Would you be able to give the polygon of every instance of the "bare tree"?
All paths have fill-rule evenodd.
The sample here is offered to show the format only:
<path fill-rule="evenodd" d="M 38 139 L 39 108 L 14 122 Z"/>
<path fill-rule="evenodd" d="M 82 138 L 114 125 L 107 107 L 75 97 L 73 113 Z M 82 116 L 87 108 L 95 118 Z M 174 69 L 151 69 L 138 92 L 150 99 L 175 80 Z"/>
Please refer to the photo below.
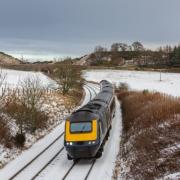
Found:
<path fill-rule="evenodd" d="M 129 44 L 123 43 L 113 43 L 111 47 L 111 51 L 113 52 L 124 51 L 131 51 L 131 46 L 127 45 Z"/>
<path fill-rule="evenodd" d="M 104 56 L 104 52 L 108 50 L 107 49 L 100 46 L 96 46 L 94 51 L 95 59 L 97 62 L 103 61 L 102 60 Z"/>
<path fill-rule="evenodd" d="M 121 50 L 122 51 L 127 51 L 128 49 L 128 45 L 125 43 L 119 43 L 119 47 Z"/>
<path fill-rule="evenodd" d="M 141 42 L 137 41 L 133 43 L 132 46 L 135 52 L 136 51 L 144 51 L 144 47 Z"/>
<path fill-rule="evenodd" d="M 4 107 L 4 111 L 14 119 L 16 120 L 16 123 L 18 127 L 18 131 L 15 137 L 15 142 L 16 140 L 17 145 L 22 146 L 24 145 L 25 139 L 25 134 L 28 130 L 31 134 L 32 133 L 37 129 L 41 128 L 45 128 L 47 123 L 48 118 L 44 113 L 40 111 L 40 107 L 42 106 L 43 100 L 43 94 L 44 94 L 40 80 L 38 77 L 28 78 L 21 82 L 20 93 L 16 93 L 20 91 L 17 89 L 10 94 L 9 95 L 6 99 L 6 102 Z"/>
<path fill-rule="evenodd" d="M 23 106 L 27 107 L 27 111 L 29 111 L 25 113 L 29 114 L 27 119 L 26 122 L 28 126 L 27 127 L 31 130 L 29 131 L 34 132 L 38 127 L 39 129 L 39 125 L 38 125 L 40 120 L 38 119 L 37 118 L 38 113 L 37 108 L 38 110 L 41 106 L 43 102 L 42 100 L 43 94 L 43 89 L 42 84 L 39 78 L 38 77 L 34 77 L 32 78 L 28 77 L 28 78 L 24 80 L 21 84 L 22 92 L 21 102 Z"/>
<path fill-rule="evenodd" d="M 111 46 L 111 51 L 114 52 L 118 52 L 119 50 L 119 43 L 113 43 Z"/>
<path fill-rule="evenodd" d="M 60 86 L 60 89 L 63 95 L 67 94 L 71 89 L 76 88 L 78 84 L 82 83 L 81 80 L 81 72 L 75 67 L 69 64 L 66 64 L 58 66 L 57 71 L 56 69 L 55 75 Z"/>

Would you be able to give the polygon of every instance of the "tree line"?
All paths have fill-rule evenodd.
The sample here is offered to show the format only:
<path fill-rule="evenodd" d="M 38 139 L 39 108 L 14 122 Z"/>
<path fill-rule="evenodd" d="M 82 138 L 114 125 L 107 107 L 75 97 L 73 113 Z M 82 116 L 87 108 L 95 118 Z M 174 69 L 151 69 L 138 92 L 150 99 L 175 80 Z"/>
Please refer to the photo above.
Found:
<path fill-rule="evenodd" d="M 160 65 L 169 65 L 167 66 L 176 65 L 180 65 L 180 45 L 176 46 L 167 45 L 165 46 L 161 46 L 159 47 L 155 50 L 146 49 L 142 43 L 138 41 L 136 41 L 131 44 L 130 45 L 126 43 L 122 42 L 118 43 L 113 43 L 110 48 L 108 51 L 108 49 L 101 46 L 96 46 L 94 50 L 94 53 L 90 56 L 95 60 L 91 63 L 94 65 L 120 65 L 122 60 L 135 60 L 137 64 L 141 64 L 146 65 L 150 64 L 155 66 Z M 110 58 L 108 60 L 107 56 L 108 57 Z M 141 63 L 139 63 L 140 61 L 141 59 Z"/>

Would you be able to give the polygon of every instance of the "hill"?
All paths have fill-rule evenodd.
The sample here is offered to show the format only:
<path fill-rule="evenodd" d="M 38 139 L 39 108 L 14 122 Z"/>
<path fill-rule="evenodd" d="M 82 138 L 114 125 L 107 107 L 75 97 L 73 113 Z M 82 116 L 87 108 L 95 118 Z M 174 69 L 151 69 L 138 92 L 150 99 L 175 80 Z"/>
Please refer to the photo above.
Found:
<path fill-rule="evenodd" d="M 117 52 L 107 51 L 97 51 L 83 57 L 79 60 L 74 63 L 74 64 L 79 65 L 101 66 L 116 66 L 114 67 L 121 66 L 144 66 L 148 66 L 169 65 L 170 63 L 169 57 L 168 54 L 162 52 L 150 51 L 121 51 Z"/>
<path fill-rule="evenodd" d="M 21 60 L 20 62 L 20 60 L 9 55 L 4 53 L 5 52 L 0 52 L 0 65 L 15 65 L 23 63 L 22 62 Z"/>

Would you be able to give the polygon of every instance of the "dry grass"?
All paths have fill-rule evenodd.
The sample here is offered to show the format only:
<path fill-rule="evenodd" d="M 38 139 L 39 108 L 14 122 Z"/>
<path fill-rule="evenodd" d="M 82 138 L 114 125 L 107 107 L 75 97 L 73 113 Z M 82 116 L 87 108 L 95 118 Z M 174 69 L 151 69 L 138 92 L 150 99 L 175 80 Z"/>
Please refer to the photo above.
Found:
<path fill-rule="evenodd" d="M 138 92 L 121 91 L 118 94 L 119 101 L 120 99 L 122 103 L 123 125 L 123 136 L 121 153 L 121 157 L 126 163 L 130 168 L 130 172 L 124 176 L 128 179 L 130 177 L 134 179 L 152 179 L 162 177 L 167 174 L 176 172 L 180 172 L 180 148 L 176 145 L 180 143 L 180 99 L 172 97 L 158 93 L 149 93 L 148 91 Z M 164 149 L 168 148 L 173 147 L 172 151 L 166 151 L 166 153 L 162 153 Z"/>
<path fill-rule="evenodd" d="M 24 130 L 24 134 L 27 131 L 33 132 L 35 130 L 41 128 L 41 129 L 46 128 L 47 124 L 48 118 L 44 113 L 33 107 L 33 109 L 29 106 L 25 104 L 24 105 L 24 101 L 22 101 L 21 97 L 17 97 L 16 95 L 13 95 L 13 97 L 9 97 L 6 101 L 3 111 L 5 112 L 9 115 L 14 119 L 16 120 L 16 123 L 23 132 Z M 33 118 L 32 116 L 33 113 Z M 21 133 L 23 133 L 22 131 Z"/>

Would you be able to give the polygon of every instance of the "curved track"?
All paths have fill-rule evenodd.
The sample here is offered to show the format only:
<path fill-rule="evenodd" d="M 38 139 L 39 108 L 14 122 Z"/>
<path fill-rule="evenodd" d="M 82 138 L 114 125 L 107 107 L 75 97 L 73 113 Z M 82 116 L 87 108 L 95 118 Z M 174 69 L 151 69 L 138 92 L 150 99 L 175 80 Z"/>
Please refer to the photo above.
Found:
<path fill-rule="evenodd" d="M 70 161 L 67 160 L 67 153 L 63 146 L 64 140 L 63 136 L 64 128 L 64 122 L 63 122 L 49 134 L 41 140 L 35 143 L 34 147 L 30 148 L 27 152 L 24 152 L 25 156 L 22 155 L 18 158 L 13 161 L 5 167 L 3 174 L 0 170 L 0 179 L 7 180 L 7 179 L 28 180 L 34 179 L 39 180 L 59 180 L 63 179 L 68 180 L 72 180 L 76 179 L 81 180 L 87 180 L 100 179 L 107 180 L 111 179 L 112 175 L 112 171 L 114 167 L 114 163 L 119 149 L 119 139 L 121 131 L 121 122 L 120 105 L 116 99 L 116 114 L 114 119 L 112 123 L 112 128 L 110 137 L 105 146 L 104 150 L 103 155 L 100 159 L 94 160 L 80 160 L 76 162 Z M 84 86 L 84 88 L 86 95 L 84 100 L 82 106 L 92 99 L 100 89 L 96 84 L 89 83 Z M 58 138 L 61 134 L 61 136 L 58 140 Z"/>
<path fill-rule="evenodd" d="M 78 165 L 81 164 L 82 161 L 80 160 L 81 161 L 77 161 L 75 162 L 69 161 L 69 163 L 66 169 L 63 173 L 63 174 L 64 175 L 59 178 L 65 180 L 65 179 L 69 179 L 69 175 L 71 180 L 71 176 L 70 175 L 72 171 L 76 168 L 77 168 Z M 96 90 L 87 83 L 87 84 L 84 85 L 84 88 L 86 92 L 86 96 L 89 96 L 89 98 L 84 100 L 86 101 L 82 103 L 85 104 L 87 103 L 94 98 L 97 94 L 99 90 L 97 92 L 97 88 Z M 91 165 L 94 165 L 95 161 L 94 161 L 88 165 L 91 166 L 88 169 L 84 179 L 87 179 L 91 171 L 93 166 Z M 41 179 L 43 179 L 43 177 L 38 177 Z M 67 153 L 65 152 L 64 152 L 65 154 Z M 39 175 L 41 175 L 40 172 Z"/>
<path fill-rule="evenodd" d="M 32 159 L 22 167 L 15 173 L 8 178 L 9 180 L 13 180 L 15 179 L 19 180 L 24 179 L 38 179 L 44 172 L 50 166 L 51 166 L 56 159 L 66 153 L 64 149 L 63 142 L 63 138 L 64 132 L 62 132 L 58 137 L 45 148 L 40 152 Z M 84 88 L 86 93 L 86 97 L 84 100 L 83 105 L 87 103 L 96 96 L 97 92 L 97 88 L 96 90 L 87 83 L 87 84 L 84 85 Z M 66 179 L 71 172 L 74 167 L 79 163 L 77 162 L 74 163 L 70 162 L 71 165 L 69 166 L 61 179 Z M 87 172 L 87 174 L 85 177 L 86 180 L 93 166 L 94 165 L 90 165 L 90 167 Z M 46 158 L 50 153 L 52 157 Z M 39 168 L 35 169 L 34 168 L 38 166 L 39 164 Z M 58 149 L 58 151 L 55 151 L 55 149 Z M 95 161 L 94 160 L 92 164 L 94 164 Z M 59 145 L 60 143 L 61 145 L 61 146 Z"/>
<path fill-rule="evenodd" d="M 91 85 L 89 85 L 87 84 L 89 83 L 85 84 L 85 86 L 88 90 L 91 95 L 92 96 L 92 91 L 94 95 L 94 98 L 97 94 L 97 89 L 95 89 L 95 87 Z M 90 99 L 94 99 L 92 97 Z"/>

